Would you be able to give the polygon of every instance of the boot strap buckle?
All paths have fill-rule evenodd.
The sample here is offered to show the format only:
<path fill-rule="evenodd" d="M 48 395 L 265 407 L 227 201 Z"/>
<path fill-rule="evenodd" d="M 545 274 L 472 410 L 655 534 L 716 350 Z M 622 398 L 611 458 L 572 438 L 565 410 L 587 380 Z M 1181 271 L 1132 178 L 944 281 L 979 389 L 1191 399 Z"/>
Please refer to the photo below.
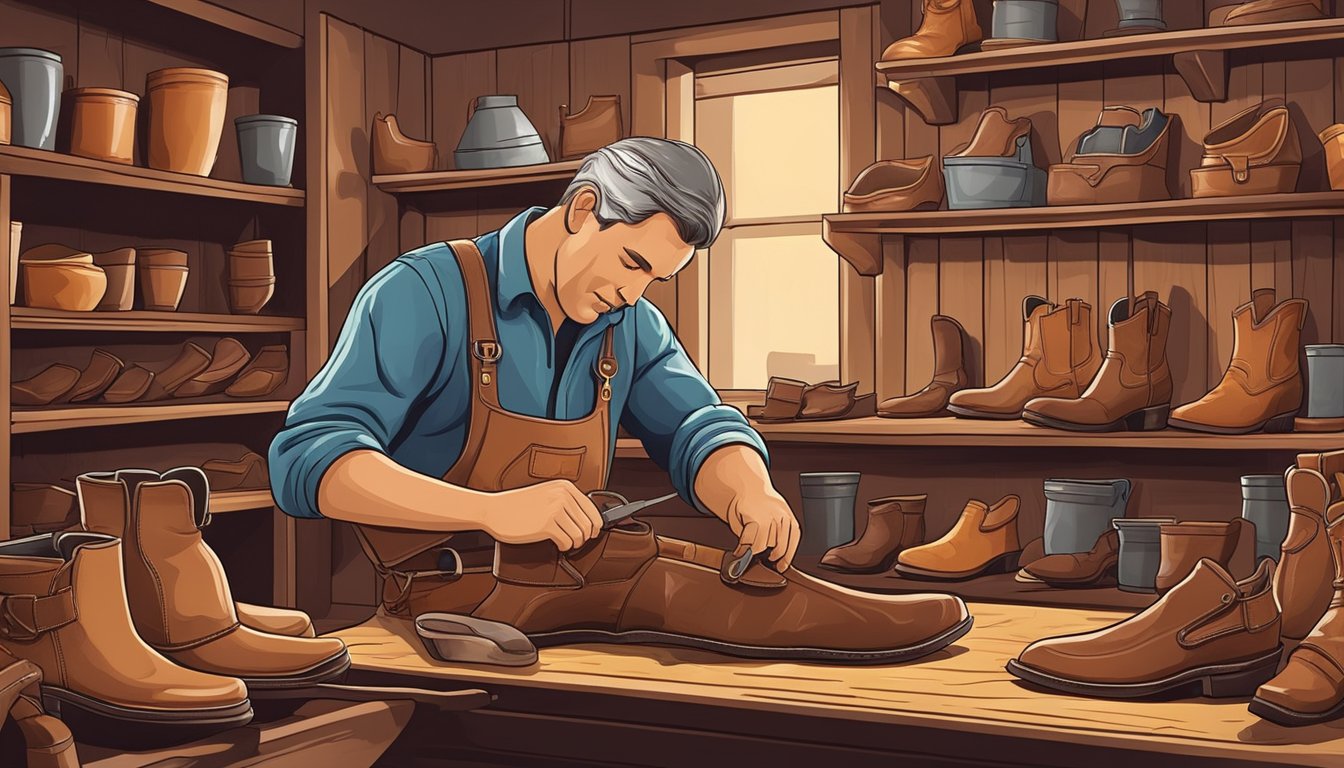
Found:
<path fill-rule="evenodd" d="M 43 633 L 54 630 L 73 622 L 77 618 L 71 588 L 65 588 L 50 596 L 24 595 L 14 595 L 0 596 L 0 639 L 23 642 L 33 640 Z"/>

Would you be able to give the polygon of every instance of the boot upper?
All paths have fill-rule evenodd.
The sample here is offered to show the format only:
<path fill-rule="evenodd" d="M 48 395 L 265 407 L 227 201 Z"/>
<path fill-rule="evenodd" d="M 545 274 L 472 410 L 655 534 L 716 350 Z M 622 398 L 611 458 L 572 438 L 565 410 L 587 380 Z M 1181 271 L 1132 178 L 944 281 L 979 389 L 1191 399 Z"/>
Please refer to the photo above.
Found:
<path fill-rule="evenodd" d="M 916 545 L 922 540 L 924 531 L 924 514 L 927 495 L 889 497 L 870 501 L 867 506 L 867 524 L 862 535 L 854 542 L 830 549 L 821 557 L 821 563 L 835 567 L 860 569 L 875 568 L 893 553 Z"/>
<path fill-rule="evenodd" d="M 1285 481 L 1290 509 L 1289 529 L 1283 543 L 1274 582 L 1274 593 L 1283 611 L 1283 635 L 1292 639 L 1300 639 L 1306 636 L 1328 608 L 1333 592 L 1330 582 L 1321 575 L 1330 571 L 1332 560 L 1325 522 L 1327 509 L 1338 510 L 1344 515 L 1344 502 L 1332 503 L 1332 491 L 1329 481 L 1319 472 L 1311 468 L 1295 467 L 1288 470 Z"/>
<path fill-rule="evenodd" d="M 1155 586 L 1159 592 L 1165 592 L 1185 578 L 1202 559 L 1210 559 L 1226 569 L 1235 551 L 1243 526 L 1243 519 L 1238 518 L 1224 522 L 1203 522 L 1193 521 L 1165 524 L 1160 527 L 1160 564 Z"/>
<path fill-rule="evenodd" d="M 953 574 L 980 569 L 1000 556 L 1021 550 L 1016 523 L 1021 500 L 1014 495 L 1007 495 L 992 506 L 973 499 L 968 501 L 960 516 L 950 531 L 936 541 L 903 551 L 897 558 L 901 565 L 925 571 Z"/>
<path fill-rule="evenodd" d="M 963 46 L 983 39 L 983 33 L 976 18 L 973 3 L 969 0 L 924 0 L 923 17 L 919 29 L 914 35 L 894 42 L 885 49 L 882 60 L 893 60 L 950 56 Z"/>

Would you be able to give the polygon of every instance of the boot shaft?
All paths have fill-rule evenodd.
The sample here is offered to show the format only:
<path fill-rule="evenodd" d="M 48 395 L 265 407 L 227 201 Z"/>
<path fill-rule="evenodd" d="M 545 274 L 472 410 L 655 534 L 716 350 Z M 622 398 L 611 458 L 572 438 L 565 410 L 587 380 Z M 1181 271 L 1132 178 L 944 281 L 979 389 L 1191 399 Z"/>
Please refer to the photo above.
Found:
<path fill-rule="evenodd" d="M 933 380 L 955 386 L 963 386 L 968 382 L 964 364 L 963 329 L 955 319 L 937 314 L 931 321 L 934 352 L 935 369 Z"/>
<path fill-rule="evenodd" d="M 1166 353 L 1170 327 L 1171 309 L 1157 298 L 1156 292 L 1148 291 L 1136 299 L 1122 298 L 1113 303 L 1109 319 L 1107 358 L 1121 361 L 1129 384 L 1144 379 L 1154 386 L 1165 379 L 1168 400 L 1170 396 L 1170 373 Z"/>
<path fill-rule="evenodd" d="M 1095 375 L 1101 364 L 1101 357 L 1098 353 L 1090 304 L 1079 299 L 1070 299 L 1063 305 L 1055 307 L 1040 317 L 1038 346 L 1040 363 L 1037 367 L 1038 381 L 1047 386 L 1057 386 L 1059 382 L 1074 381 L 1080 392 Z"/>
<path fill-rule="evenodd" d="M 1228 370 L 1239 374 L 1251 393 L 1259 392 L 1300 376 L 1299 354 L 1301 343 L 1301 329 L 1305 321 L 1307 302 L 1302 299 L 1289 299 L 1274 305 L 1275 295 L 1273 289 L 1258 289 L 1253 294 L 1252 300 L 1234 311 L 1234 343 L 1233 358 Z"/>

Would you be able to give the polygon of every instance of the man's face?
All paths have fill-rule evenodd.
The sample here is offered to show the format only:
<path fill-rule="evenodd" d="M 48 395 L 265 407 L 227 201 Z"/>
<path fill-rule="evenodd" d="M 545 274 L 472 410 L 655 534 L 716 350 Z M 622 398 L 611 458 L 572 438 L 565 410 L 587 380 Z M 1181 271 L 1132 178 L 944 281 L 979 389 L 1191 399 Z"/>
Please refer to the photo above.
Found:
<path fill-rule="evenodd" d="M 693 256 L 695 250 L 681 239 L 671 218 L 661 212 L 635 225 L 615 223 L 602 230 L 593 211 L 596 201 L 595 193 L 585 189 L 572 200 L 565 214 L 570 234 L 562 243 L 557 254 L 556 283 L 559 303 L 566 316 L 580 324 L 591 324 L 601 314 L 636 302 L 654 280 L 667 280 L 677 273 Z"/>

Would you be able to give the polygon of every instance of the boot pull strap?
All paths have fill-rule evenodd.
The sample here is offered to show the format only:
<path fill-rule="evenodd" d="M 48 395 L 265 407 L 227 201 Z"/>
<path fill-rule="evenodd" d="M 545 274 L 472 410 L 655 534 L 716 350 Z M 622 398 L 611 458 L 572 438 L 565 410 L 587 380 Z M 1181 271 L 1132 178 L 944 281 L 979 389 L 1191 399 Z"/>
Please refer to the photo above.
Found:
<path fill-rule="evenodd" d="M 23 641 L 35 640 L 41 634 L 58 629 L 75 621 L 77 617 L 72 588 L 67 587 L 50 596 L 24 595 L 12 595 L 0 596 L 0 639 Z"/>

